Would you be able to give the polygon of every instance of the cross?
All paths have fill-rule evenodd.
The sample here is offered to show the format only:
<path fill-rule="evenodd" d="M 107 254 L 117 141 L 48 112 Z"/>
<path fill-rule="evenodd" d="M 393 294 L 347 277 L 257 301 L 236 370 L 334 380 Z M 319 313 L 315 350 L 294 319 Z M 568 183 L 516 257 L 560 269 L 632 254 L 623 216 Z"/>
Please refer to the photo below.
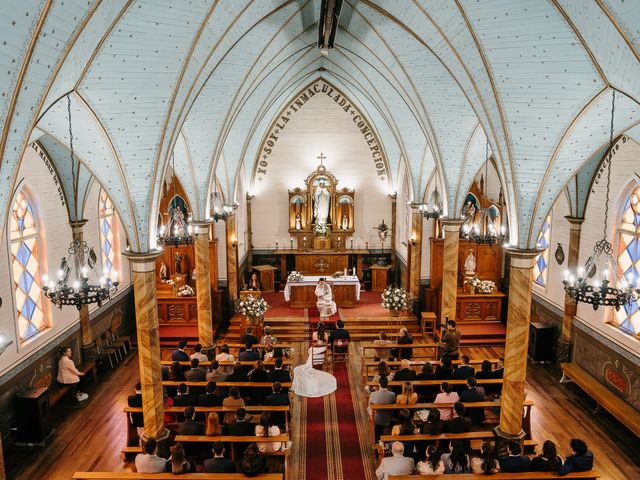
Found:
<path fill-rule="evenodd" d="M 323 164 L 323 160 L 327 158 L 322 152 L 321 152 L 319 156 L 316 158 L 320 160 L 321 167 Z"/>
<path fill-rule="evenodd" d="M 321 258 L 321 259 L 313 265 L 322 273 L 330 266 L 328 262 L 323 258 Z"/>

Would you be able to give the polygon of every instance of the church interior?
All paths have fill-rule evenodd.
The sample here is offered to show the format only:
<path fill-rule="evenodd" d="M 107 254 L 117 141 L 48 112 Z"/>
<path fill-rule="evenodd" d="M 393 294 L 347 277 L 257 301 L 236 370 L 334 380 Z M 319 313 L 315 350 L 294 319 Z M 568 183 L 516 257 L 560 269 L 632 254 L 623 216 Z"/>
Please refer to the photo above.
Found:
<path fill-rule="evenodd" d="M 4 0 L 0 20 L 0 479 L 260 479 L 409 480 L 421 475 L 523 479 L 638 479 L 640 470 L 640 1 L 626 0 Z"/>

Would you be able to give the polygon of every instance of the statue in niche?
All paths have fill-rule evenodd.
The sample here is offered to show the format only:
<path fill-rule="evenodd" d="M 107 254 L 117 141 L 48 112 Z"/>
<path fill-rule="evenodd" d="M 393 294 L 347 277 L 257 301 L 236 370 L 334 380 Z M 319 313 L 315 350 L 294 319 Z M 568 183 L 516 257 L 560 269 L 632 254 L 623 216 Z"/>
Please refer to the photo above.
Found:
<path fill-rule="evenodd" d="M 474 276 L 475 274 L 476 264 L 476 260 L 472 249 L 469 249 L 469 253 L 466 259 L 464 264 L 465 272 L 465 276 Z"/>
<path fill-rule="evenodd" d="M 301 216 L 298 212 L 298 214 L 296 214 L 295 223 L 295 229 L 299 231 L 300 230 L 302 229 L 301 224 Z"/>
<path fill-rule="evenodd" d="M 331 196 L 323 181 L 320 181 L 313 194 L 313 211 L 316 224 L 324 225 L 328 223 Z"/>
<path fill-rule="evenodd" d="M 177 252 L 175 258 L 175 270 L 177 275 L 181 275 L 182 273 L 182 267 L 181 269 L 182 263 L 182 258 L 179 252 Z"/>
<path fill-rule="evenodd" d="M 476 213 L 477 209 L 475 205 L 468 199 L 462 209 L 461 215 L 464 222 L 462 226 L 463 233 L 469 233 L 474 228 L 475 218 Z"/>
<path fill-rule="evenodd" d="M 344 214 L 342 220 L 342 228 L 343 230 L 347 230 L 348 228 L 348 220 L 346 214 Z"/>
<path fill-rule="evenodd" d="M 167 266 L 163 261 L 160 266 L 159 275 L 162 281 L 166 281 L 168 278 L 168 270 Z"/>

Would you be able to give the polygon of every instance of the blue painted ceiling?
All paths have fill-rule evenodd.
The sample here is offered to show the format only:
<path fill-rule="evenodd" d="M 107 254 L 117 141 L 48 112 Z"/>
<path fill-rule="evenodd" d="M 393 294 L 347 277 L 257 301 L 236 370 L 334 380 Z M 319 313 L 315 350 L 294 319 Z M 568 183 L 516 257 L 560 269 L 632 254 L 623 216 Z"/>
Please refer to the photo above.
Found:
<path fill-rule="evenodd" d="M 68 141 L 65 94 L 71 93 L 76 151 L 84 166 L 107 190 L 118 210 L 134 251 L 145 251 L 152 247 L 161 186 L 175 150 L 176 169 L 198 219 L 206 218 L 209 194 L 215 174 L 228 202 L 245 192 L 234 192 L 240 175 L 244 172 L 243 185 L 251 185 L 251 174 L 262 137 L 281 108 L 304 86 L 322 77 L 344 93 L 368 118 L 383 143 L 395 187 L 401 163 L 410 171 L 414 198 L 419 202 L 435 169 L 439 171 L 449 215 L 454 217 L 473 177 L 482 164 L 487 139 L 502 181 L 510 222 L 512 244 L 531 248 L 550 205 L 583 165 L 590 165 L 607 142 L 612 88 L 617 90 L 616 134 L 626 132 L 635 140 L 640 119 L 640 10 L 638 3 L 618 0 L 454 0 L 344 0 L 335 47 L 326 58 L 315 48 L 320 0 L 181 0 L 68 0 L 64 2 L 39 0 L 0 1 L 0 209 L 3 227 L 20 161 L 30 141 L 40 140 L 60 169 L 65 169 Z"/>

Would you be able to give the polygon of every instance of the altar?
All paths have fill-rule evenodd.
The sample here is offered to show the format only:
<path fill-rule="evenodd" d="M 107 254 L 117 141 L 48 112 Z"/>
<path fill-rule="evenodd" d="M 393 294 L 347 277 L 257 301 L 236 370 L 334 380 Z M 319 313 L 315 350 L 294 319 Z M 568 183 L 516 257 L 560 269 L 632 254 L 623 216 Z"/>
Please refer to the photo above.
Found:
<path fill-rule="evenodd" d="M 285 301 L 289 302 L 291 307 L 296 308 L 307 308 L 316 306 L 316 302 L 315 289 L 321 276 L 305 276 L 303 281 L 299 282 L 287 282 L 285 286 L 284 293 Z M 333 294 L 333 299 L 338 307 L 343 308 L 350 308 L 355 307 L 356 303 L 360 298 L 360 282 L 357 276 L 350 275 L 343 277 L 324 277 L 327 283 L 331 285 Z"/>

